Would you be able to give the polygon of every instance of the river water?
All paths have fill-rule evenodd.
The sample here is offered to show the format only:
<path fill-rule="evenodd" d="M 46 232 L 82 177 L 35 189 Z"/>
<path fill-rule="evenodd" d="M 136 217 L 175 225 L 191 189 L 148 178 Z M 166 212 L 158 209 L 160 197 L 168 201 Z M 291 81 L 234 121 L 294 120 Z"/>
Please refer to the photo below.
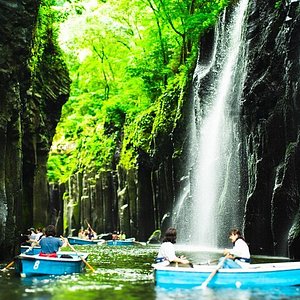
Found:
<path fill-rule="evenodd" d="M 154 284 L 153 271 L 151 265 L 158 250 L 158 246 L 144 246 L 140 245 L 128 246 L 102 246 L 76 246 L 76 250 L 90 253 L 88 260 L 96 271 L 93 274 L 88 268 L 85 273 L 65 276 L 51 277 L 43 277 L 21 278 L 15 275 L 13 267 L 7 272 L 0 272 L 0 299 L 10 299 L 17 300 L 21 299 L 46 300 L 90 300 L 103 299 L 126 300 L 140 299 L 147 300 L 161 299 L 165 300 L 174 299 L 190 299 L 192 300 L 205 299 L 209 300 L 214 299 L 240 299 L 244 300 L 261 299 L 300 299 L 300 287 L 279 288 L 273 287 L 266 289 L 253 289 L 249 290 L 227 289 L 209 289 L 175 290 L 169 291 L 156 288 Z M 221 253 L 210 251 L 202 251 L 177 245 L 177 254 L 184 254 L 194 263 L 202 263 L 220 257 Z M 2 263 L 0 267 L 3 268 L 6 264 Z"/>

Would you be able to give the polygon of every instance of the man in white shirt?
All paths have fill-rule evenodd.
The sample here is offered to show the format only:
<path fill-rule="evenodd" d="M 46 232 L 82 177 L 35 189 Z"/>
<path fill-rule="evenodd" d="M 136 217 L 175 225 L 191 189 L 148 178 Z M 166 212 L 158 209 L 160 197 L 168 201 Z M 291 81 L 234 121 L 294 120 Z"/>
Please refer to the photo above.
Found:
<path fill-rule="evenodd" d="M 27 230 L 31 233 L 28 235 L 28 242 L 31 243 L 35 241 L 36 241 L 36 239 L 37 235 L 35 230 L 34 228 L 31 228 Z"/>

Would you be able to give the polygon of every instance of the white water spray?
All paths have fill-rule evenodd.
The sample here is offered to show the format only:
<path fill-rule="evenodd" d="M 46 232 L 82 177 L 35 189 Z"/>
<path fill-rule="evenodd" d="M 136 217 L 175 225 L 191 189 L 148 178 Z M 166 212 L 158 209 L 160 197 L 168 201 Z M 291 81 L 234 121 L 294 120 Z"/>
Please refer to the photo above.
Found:
<path fill-rule="evenodd" d="M 228 196 L 232 193 L 230 200 L 237 201 L 239 185 L 238 170 L 233 181 L 235 186 L 229 187 L 228 183 L 229 169 L 233 168 L 230 164 L 234 163 L 236 169 L 239 165 L 238 155 L 232 155 L 233 143 L 237 143 L 236 138 L 236 117 L 239 113 L 237 102 L 240 98 L 245 75 L 244 69 L 246 65 L 245 52 L 245 46 L 243 42 L 243 25 L 249 0 L 241 0 L 232 15 L 232 22 L 224 28 L 224 17 L 216 31 L 215 42 L 215 48 L 210 63 L 205 66 L 198 65 L 194 75 L 197 80 L 195 87 L 195 114 L 194 119 L 196 123 L 195 130 L 197 155 L 197 164 L 193 173 L 191 193 L 191 205 L 186 205 L 177 215 L 186 215 L 185 208 L 190 214 L 189 222 L 178 220 L 176 225 L 179 229 L 179 242 L 183 241 L 180 237 L 185 236 L 189 232 L 189 240 L 192 244 L 216 248 L 218 227 L 225 224 L 218 224 L 218 210 L 223 206 L 222 201 L 229 201 Z M 208 75 L 210 81 L 205 81 L 207 85 L 203 86 L 202 80 Z M 198 88 L 206 91 L 202 95 L 198 96 Z M 222 233 L 226 235 L 227 231 Z"/>

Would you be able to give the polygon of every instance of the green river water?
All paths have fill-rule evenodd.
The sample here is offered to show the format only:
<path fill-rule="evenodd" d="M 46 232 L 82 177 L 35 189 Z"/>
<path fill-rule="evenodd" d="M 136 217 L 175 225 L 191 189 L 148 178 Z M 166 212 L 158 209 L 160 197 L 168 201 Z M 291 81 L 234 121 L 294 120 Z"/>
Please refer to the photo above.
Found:
<path fill-rule="evenodd" d="M 118 300 L 145 299 L 161 299 L 165 300 L 174 299 L 189 299 L 193 300 L 200 299 L 240 299 L 245 300 L 256 299 L 300 299 L 300 287 L 279 288 L 275 287 L 267 289 L 235 290 L 227 289 L 211 289 L 175 290 L 169 291 L 156 288 L 154 284 L 153 271 L 151 265 L 158 250 L 158 246 L 144 246 L 140 245 L 128 246 L 75 246 L 78 251 L 86 252 L 90 253 L 88 261 L 96 270 L 93 274 L 88 268 L 85 273 L 65 276 L 51 277 L 43 277 L 21 278 L 15 275 L 13 267 L 7 272 L 0 272 L 0 299 L 10 299 L 17 300 L 21 299 L 48 300 L 75 300 L 114 299 Z M 185 255 L 194 263 L 199 263 L 219 257 L 220 253 L 194 251 L 189 251 L 185 249 L 176 253 Z M 6 264 L 1 264 L 2 269 Z"/>

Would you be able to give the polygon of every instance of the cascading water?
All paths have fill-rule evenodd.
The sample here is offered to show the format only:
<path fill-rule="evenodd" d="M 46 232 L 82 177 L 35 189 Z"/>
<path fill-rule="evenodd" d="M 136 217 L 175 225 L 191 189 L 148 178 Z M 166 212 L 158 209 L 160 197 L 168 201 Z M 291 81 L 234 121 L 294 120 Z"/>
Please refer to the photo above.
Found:
<path fill-rule="evenodd" d="M 180 198 L 175 215 L 175 223 L 178 230 L 178 241 L 208 247 L 217 247 L 220 242 L 218 228 L 222 230 L 220 236 L 224 235 L 227 241 L 227 231 L 233 226 L 242 227 L 242 216 L 239 193 L 240 182 L 239 177 L 239 134 L 238 125 L 240 100 L 246 73 L 246 45 L 243 41 L 243 26 L 249 0 L 241 0 L 231 15 L 231 23 L 225 23 L 225 11 L 215 31 L 214 49 L 208 63 L 203 65 L 200 58 L 194 74 L 194 101 L 195 111 L 191 121 L 195 122 L 194 129 L 192 133 L 194 142 L 192 146 L 197 152 L 195 161 L 191 162 L 192 168 L 190 179 L 190 196 L 185 198 L 184 206 Z"/>

